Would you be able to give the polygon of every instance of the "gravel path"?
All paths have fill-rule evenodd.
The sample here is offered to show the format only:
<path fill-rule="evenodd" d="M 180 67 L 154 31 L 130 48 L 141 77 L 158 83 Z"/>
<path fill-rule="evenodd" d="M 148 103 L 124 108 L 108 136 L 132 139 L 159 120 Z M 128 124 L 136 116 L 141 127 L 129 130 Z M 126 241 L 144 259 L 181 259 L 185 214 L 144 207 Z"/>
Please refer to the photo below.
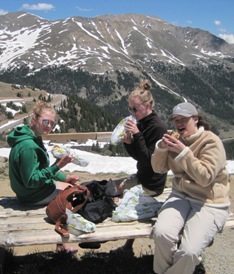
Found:
<path fill-rule="evenodd" d="M 203 254 L 204 264 L 206 270 L 206 274 L 233 274 L 234 272 L 234 233 L 233 229 L 226 229 L 215 237 L 214 243 L 211 247 L 207 248 Z"/>

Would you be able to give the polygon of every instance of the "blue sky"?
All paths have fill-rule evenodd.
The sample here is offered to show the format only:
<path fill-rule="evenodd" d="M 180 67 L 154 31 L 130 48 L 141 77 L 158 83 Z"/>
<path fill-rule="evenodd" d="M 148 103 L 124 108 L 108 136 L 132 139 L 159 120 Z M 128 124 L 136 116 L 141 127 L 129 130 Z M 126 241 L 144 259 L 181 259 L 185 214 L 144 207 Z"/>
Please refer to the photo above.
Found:
<path fill-rule="evenodd" d="M 184 27 L 188 26 L 201 29 L 206 30 L 224 39 L 228 42 L 234 44 L 234 0 L 69 0 L 65 1 L 61 0 L 5 0 L 0 0 L 0 14 L 4 14 L 10 12 L 25 11 L 42 17 L 51 20 L 62 19 L 73 16 L 92 17 L 105 14 L 116 14 L 133 13 L 156 16 L 174 25 Z"/>

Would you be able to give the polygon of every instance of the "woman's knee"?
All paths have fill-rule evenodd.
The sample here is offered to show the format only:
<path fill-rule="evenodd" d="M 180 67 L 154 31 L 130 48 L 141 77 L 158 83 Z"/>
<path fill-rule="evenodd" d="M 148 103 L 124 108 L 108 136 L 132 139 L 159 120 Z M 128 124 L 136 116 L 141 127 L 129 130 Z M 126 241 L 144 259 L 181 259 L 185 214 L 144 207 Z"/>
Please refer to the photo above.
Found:
<path fill-rule="evenodd" d="M 186 258 L 194 260 L 194 259 L 199 257 L 202 251 L 200 246 L 195 244 L 193 246 L 192 242 L 191 244 L 187 244 L 183 243 L 183 240 L 182 240 L 178 249 L 179 249 L 180 252 L 184 254 L 182 255 L 187 257 Z"/>
<path fill-rule="evenodd" d="M 172 230 L 171 232 L 170 226 L 169 226 L 164 223 L 156 223 L 153 229 L 153 238 L 158 242 L 171 242 L 175 243 L 178 239 L 178 237 L 177 235 L 173 235 Z"/>

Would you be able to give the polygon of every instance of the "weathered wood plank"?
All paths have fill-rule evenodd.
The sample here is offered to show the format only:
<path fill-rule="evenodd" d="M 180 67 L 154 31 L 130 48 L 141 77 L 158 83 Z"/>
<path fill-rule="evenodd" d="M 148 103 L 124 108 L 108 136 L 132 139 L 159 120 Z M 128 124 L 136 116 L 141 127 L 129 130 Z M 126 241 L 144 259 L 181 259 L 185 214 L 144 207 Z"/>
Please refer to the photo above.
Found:
<path fill-rule="evenodd" d="M 129 238 L 148 237 L 151 231 L 152 227 L 152 223 L 137 223 L 124 225 L 122 224 L 118 226 L 112 226 L 107 229 L 107 227 L 102 225 L 98 225 L 94 233 L 84 234 L 77 236 L 70 234 L 70 238 L 63 238 L 53 230 L 54 226 L 51 226 L 45 229 L 41 230 L 36 229 L 32 230 L 19 231 L 15 230 L 6 232 L 4 234 L 0 233 L 0 240 L 1 246 L 7 247 L 18 246 L 32 245 L 39 244 L 51 244 L 65 242 L 82 242 L 105 241 L 110 241 Z"/>

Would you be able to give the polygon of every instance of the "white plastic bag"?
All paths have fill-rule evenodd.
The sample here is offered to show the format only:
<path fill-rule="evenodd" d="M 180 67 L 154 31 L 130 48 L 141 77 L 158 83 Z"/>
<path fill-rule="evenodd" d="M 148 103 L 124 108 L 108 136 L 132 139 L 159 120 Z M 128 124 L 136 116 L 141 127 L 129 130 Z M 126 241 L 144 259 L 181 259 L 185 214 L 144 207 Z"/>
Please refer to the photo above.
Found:
<path fill-rule="evenodd" d="M 68 209 L 66 209 L 67 219 L 68 232 L 76 236 L 86 233 L 90 233 L 95 232 L 96 228 L 96 225 L 93 223 L 87 220 L 77 213 L 74 213 L 72 212 Z"/>
<path fill-rule="evenodd" d="M 132 116 L 129 116 L 121 120 L 115 128 L 113 132 L 112 131 L 111 139 L 111 141 L 110 139 L 112 145 L 115 145 L 120 142 L 123 137 L 124 137 L 125 131 L 125 124 L 128 119 L 131 119 L 136 122 L 136 121 L 135 117 L 131 115 Z"/>
<path fill-rule="evenodd" d="M 159 202 L 154 198 L 145 193 L 141 185 L 138 185 L 128 190 L 126 190 L 125 189 L 123 198 L 118 206 L 112 214 L 112 221 L 115 222 L 122 222 L 140 220 L 145 219 L 149 219 L 155 216 L 157 211 L 161 208 L 162 204 L 163 203 Z"/>
<path fill-rule="evenodd" d="M 87 166 L 89 163 L 89 162 L 78 156 L 76 152 L 68 147 L 61 145 L 55 145 L 51 150 L 52 155 L 56 158 L 61 158 L 67 154 L 70 153 L 70 156 L 75 158 L 74 159 L 72 162 L 73 163 L 79 165 L 83 167 Z"/>

